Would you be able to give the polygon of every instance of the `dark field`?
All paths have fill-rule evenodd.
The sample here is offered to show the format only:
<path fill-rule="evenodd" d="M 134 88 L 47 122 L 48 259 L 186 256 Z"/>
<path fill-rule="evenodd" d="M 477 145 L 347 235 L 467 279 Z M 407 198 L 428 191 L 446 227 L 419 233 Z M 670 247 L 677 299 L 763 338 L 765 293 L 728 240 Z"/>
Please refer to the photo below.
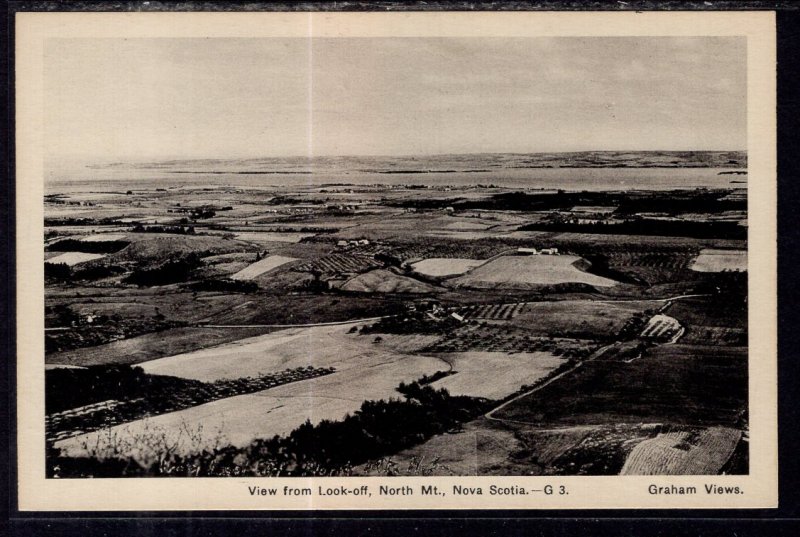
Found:
<path fill-rule="evenodd" d="M 595 361 L 586 363 L 567 378 L 552 384 L 530 396 L 519 399 L 495 414 L 496 418 L 533 424 L 568 425 L 618 423 L 658 423 L 665 422 L 684 425 L 735 425 L 740 422 L 747 405 L 747 354 L 744 348 L 715 348 L 681 345 L 666 345 L 648 350 L 644 356 L 630 363 Z"/>

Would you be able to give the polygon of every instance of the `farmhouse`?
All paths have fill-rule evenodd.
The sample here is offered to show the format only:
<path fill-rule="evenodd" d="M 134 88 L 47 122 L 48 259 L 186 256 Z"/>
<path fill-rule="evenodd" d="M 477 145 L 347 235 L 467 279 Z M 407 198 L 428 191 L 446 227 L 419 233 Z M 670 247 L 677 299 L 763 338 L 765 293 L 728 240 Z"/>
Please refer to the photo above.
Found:
<path fill-rule="evenodd" d="M 521 247 L 517 249 L 517 254 L 530 255 L 559 255 L 559 252 L 557 248 L 545 248 L 538 250 L 535 248 L 527 248 Z"/>

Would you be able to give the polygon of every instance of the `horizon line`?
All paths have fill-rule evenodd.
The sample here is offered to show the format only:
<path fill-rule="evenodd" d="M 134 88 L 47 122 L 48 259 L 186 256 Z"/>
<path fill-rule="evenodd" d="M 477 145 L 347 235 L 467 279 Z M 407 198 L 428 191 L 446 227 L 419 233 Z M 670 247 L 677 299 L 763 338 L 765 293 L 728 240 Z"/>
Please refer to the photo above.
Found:
<path fill-rule="evenodd" d="M 139 157 L 125 156 L 111 157 L 57 156 L 45 157 L 45 161 L 57 160 L 78 161 L 85 162 L 91 160 L 106 162 L 153 162 L 210 160 L 215 161 L 238 160 L 281 159 L 347 158 L 363 158 L 367 157 L 380 158 L 411 158 L 447 156 L 492 155 L 534 155 L 551 154 L 555 155 L 589 153 L 744 153 L 748 153 L 748 149 L 580 149 L 582 150 L 527 151 L 494 151 L 460 152 L 401 154 L 344 154 L 284 155 L 208 157 L 190 156 L 161 156 Z"/>

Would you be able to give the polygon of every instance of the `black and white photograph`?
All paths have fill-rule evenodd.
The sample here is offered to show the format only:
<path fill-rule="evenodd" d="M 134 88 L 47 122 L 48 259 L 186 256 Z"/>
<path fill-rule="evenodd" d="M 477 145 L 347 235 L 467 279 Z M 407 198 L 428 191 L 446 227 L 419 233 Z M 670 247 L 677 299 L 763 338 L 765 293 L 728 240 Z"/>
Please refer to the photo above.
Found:
<path fill-rule="evenodd" d="M 170 478 L 293 478 L 274 488 L 256 479 L 248 496 L 279 495 L 306 505 L 318 495 L 513 497 L 515 501 L 577 493 L 577 477 L 648 476 L 635 491 L 650 501 L 715 497 L 723 503 L 746 493 L 739 480 L 753 475 L 753 369 L 768 374 L 776 357 L 753 350 L 753 302 L 770 305 L 770 298 L 752 292 L 752 270 L 770 271 L 754 252 L 752 192 L 775 183 L 769 173 L 753 172 L 747 35 L 593 35 L 313 35 L 304 36 L 49 36 L 41 45 L 41 120 L 40 275 L 43 282 L 40 373 L 43 384 L 43 478 L 49 483 L 112 478 L 159 483 Z M 317 478 L 337 478 L 337 487 L 317 487 Z M 717 478 L 698 482 L 673 479 L 690 476 Z"/>

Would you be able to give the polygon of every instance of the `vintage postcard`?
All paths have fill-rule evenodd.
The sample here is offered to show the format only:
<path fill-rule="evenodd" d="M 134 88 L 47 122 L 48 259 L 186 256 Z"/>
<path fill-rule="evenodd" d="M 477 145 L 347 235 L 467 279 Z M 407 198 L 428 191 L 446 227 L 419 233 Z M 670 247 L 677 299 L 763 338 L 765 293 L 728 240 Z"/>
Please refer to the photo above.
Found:
<path fill-rule="evenodd" d="M 775 23 L 771 12 L 550 13 L 20 13 L 16 15 L 18 363 L 18 508 L 33 511 L 428 509 L 749 508 L 777 507 Z"/>

